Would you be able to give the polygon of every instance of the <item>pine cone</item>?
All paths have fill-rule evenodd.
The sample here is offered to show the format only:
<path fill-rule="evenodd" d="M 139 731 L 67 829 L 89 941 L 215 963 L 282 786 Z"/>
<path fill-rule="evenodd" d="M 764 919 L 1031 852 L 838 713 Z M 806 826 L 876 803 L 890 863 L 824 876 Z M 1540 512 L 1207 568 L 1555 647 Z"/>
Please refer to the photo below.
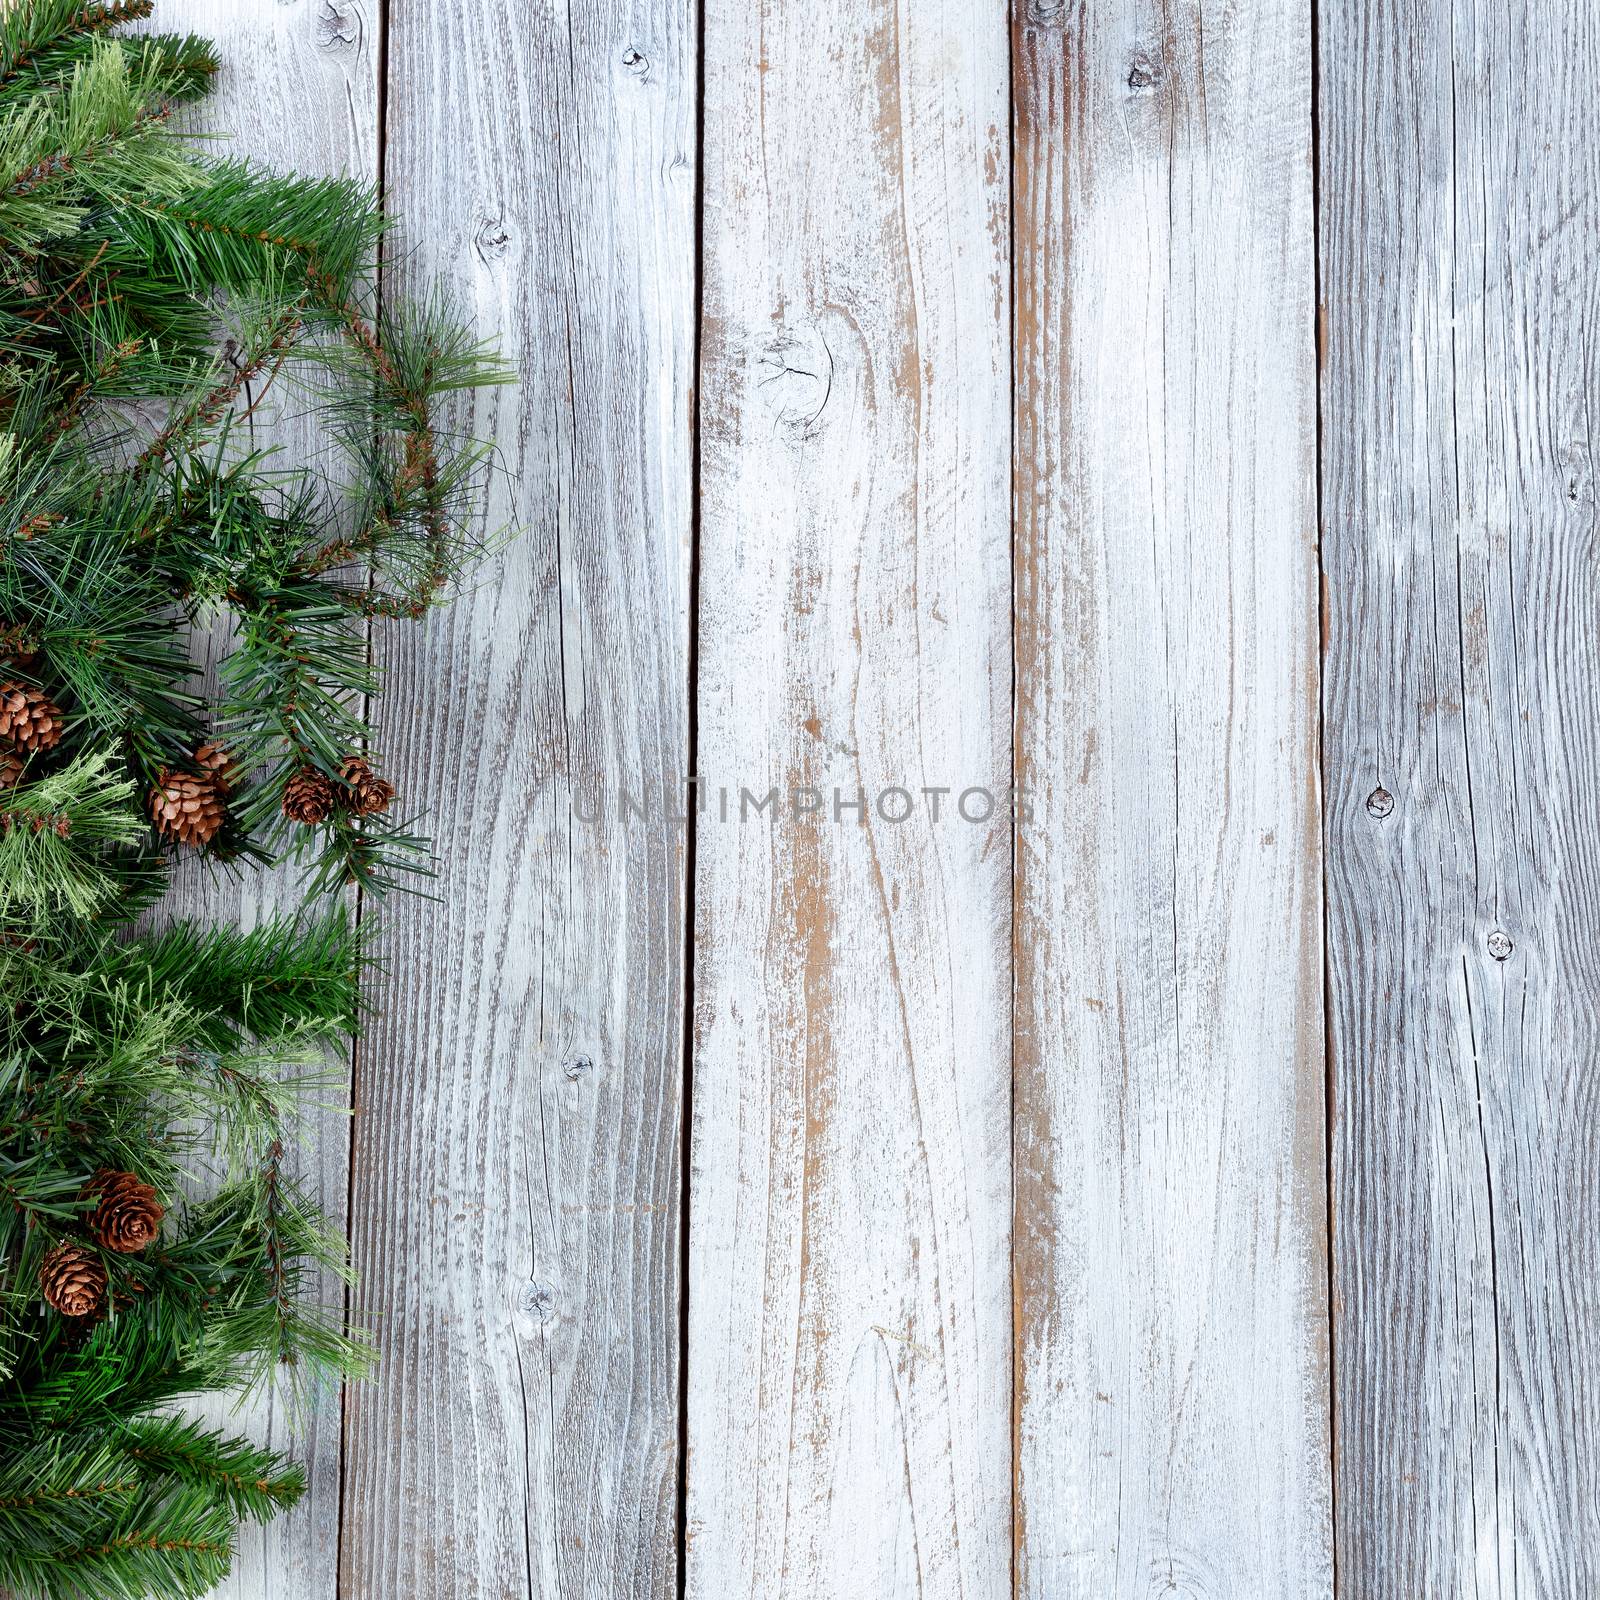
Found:
<path fill-rule="evenodd" d="M 98 1203 L 87 1219 L 89 1233 L 102 1248 L 119 1254 L 131 1254 L 142 1250 L 157 1237 L 164 1212 L 154 1187 L 141 1181 L 136 1174 L 102 1169 L 87 1188 L 86 1195 L 99 1195 Z"/>
<path fill-rule="evenodd" d="M 23 755 L 14 750 L 0 750 L 0 787 L 14 787 L 22 778 L 25 762 Z"/>
<path fill-rule="evenodd" d="M 14 667 L 26 671 L 33 666 L 38 654 L 36 642 L 20 625 L 0 623 L 0 659 Z"/>
<path fill-rule="evenodd" d="M 221 792 L 215 778 L 162 768 L 149 795 L 149 811 L 159 832 L 186 845 L 204 846 L 216 835 L 224 819 L 224 806 Z"/>
<path fill-rule="evenodd" d="M 299 769 L 288 781 L 282 803 L 282 814 L 290 820 L 306 826 L 314 826 L 327 820 L 334 808 L 335 794 L 333 786 L 327 777 L 310 767 Z"/>
<path fill-rule="evenodd" d="M 53 748 L 62 736 L 62 710 L 40 690 L 15 682 L 0 684 L 0 739 L 7 739 L 21 751 L 46 750 Z"/>
<path fill-rule="evenodd" d="M 76 1318 L 90 1315 L 101 1306 L 107 1286 L 107 1275 L 104 1267 L 95 1255 L 83 1246 L 69 1240 L 54 1246 L 44 1257 L 39 1270 L 39 1284 L 45 1302 L 64 1316 Z"/>
<path fill-rule="evenodd" d="M 366 760 L 352 755 L 341 764 L 340 778 L 350 792 L 344 799 L 351 810 L 362 816 L 383 813 L 396 796 L 394 786 L 374 772 Z"/>
<path fill-rule="evenodd" d="M 232 755 L 222 744 L 214 740 L 203 743 L 193 752 L 192 761 L 197 769 L 212 780 L 221 796 L 227 797 L 237 780 L 237 765 Z"/>

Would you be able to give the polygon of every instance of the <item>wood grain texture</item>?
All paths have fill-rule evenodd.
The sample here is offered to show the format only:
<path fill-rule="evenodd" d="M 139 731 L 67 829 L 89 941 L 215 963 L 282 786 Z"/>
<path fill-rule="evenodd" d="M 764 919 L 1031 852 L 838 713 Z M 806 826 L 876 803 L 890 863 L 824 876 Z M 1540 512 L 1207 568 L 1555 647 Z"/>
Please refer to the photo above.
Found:
<path fill-rule="evenodd" d="M 1594 400 L 1600 375 L 1600 153 L 1594 119 L 1600 16 L 1586 0 L 1537 0 L 1515 8 L 1434 0 L 1403 9 L 1329 0 L 1321 20 L 1321 218 L 1326 372 L 1323 407 L 1327 648 L 1325 688 L 1331 1038 L 1335 1079 L 1336 1494 L 1342 1591 L 1357 1600 L 1423 1595 L 1551 1600 L 1600 1588 L 1600 1184 L 1596 1168 L 1600 853 L 1600 682 Z"/>
<path fill-rule="evenodd" d="M 377 176 L 378 0 L 161 0 L 152 24 L 159 32 L 196 32 L 217 41 L 224 65 L 213 94 L 199 110 L 200 126 L 224 136 L 211 150 L 310 175 Z M 308 1470 L 309 1494 L 295 1510 L 263 1526 L 245 1522 L 232 1575 L 215 1593 L 219 1600 L 331 1600 L 336 1591 L 341 1465 L 340 1397 L 326 1397 L 304 1430 L 292 1426 L 282 1406 L 266 1400 L 239 1410 L 232 1398 L 218 1397 L 201 1408 L 208 1420 L 294 1454 Z M 292 910 L 297 898 L 295 870 L 220 872 L 190 859 L 185 862 L 155 920 L 182 916 L 251 926 L 260 916 Z M 334 1089 L 327 1110 L 308 1117 L 290 1159 L 334 1224 L 345 1225 L 351 1122 L 338 1105 L 344 1092 Z M 251 442 L 259 447 L 280 446 L 286 462 L 305 462 L 323 451 L 314 419 L 282 415 L 270 395 L 250 419 Z M 195 644 L 215 689 L 215 665 L 229 642 L 220 625 Z M 333 1304 L 343 1303 L 344 1286 L 325 1276 L 316 1291 Z"/>
<path fill-rule="evenodd" d="M 1009 689 L 1007 44 L 1002 0 L 820 0 L 807 6 L 710 0 L 706 7 L 700 617 L 696 973 L 688 1376 L 687 1593 L 698 1600 L 756 1597 L 992 1597 L 1009 1589 Z M 961 821 L 956 800 L 969 787 L 999 796 L 988 821 Z M 760 798 L 776 787 L 778 815 L 741 813 L 741 788 Z M 819 791 L 821 814 L 793 818 L 792 789 Z"/>
<path fill-rule="evenodd" d="M 438 838 L 440 902 L 394 901 L 383 911 L 389 977 L 374 986 L 379 1016 L 359 1059 L 354 1229 L 362 1311 L 380 1336 L 382 1379 L 350 1395 L 341 1595 L 364 1600 L 673 1595 L 677 1569 L 680 1117 L 685 909 L 683 832 L 662 810 L 686 766 L 696 62 L 689 0 L 450 5 L 393 0 L 386 166 L 410 281 L 440 273 L 520 372 L 518 384 L 478 398 L 470 423 L 501 452 L 487 521 L 524 529 L 503 562 L 418 637 L 377 637 L 392 672 L 380 709 L 388 766 Z M 656 796 L 649 816 L 622 818 L 614 796 L 622 783 Z"/>
<path fill-rule="evenodd" d="M 1015 17 L 1017 336 L 1017 765 L 1035 819 L 1018 830 L 1015 1294 L 1018 1320 L 1017 1591 L 1038 1600 L 1186 1595 L 1193 1600 L 1317 1600 L 1331 1594 L 1320 911 L 1309 8 L 1286 0 L 1216 8 L 1190 0 L 1027 0 Z"/>

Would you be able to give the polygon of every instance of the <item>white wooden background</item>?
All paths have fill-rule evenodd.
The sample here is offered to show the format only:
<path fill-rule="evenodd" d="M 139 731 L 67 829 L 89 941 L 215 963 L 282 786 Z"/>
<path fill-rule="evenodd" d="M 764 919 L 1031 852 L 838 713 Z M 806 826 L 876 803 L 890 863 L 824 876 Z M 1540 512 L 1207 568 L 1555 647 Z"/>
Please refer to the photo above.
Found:
<path fill-rule="evenodd" d="M 381 1016 L 352 1059 L 353 1117 L 326 1116 L 304 1158 L 349 1228 L 382 1372 L 316 1418 L 308 1503 L 245 1544 L 233 1600 L 596 1599 L 1040 1600 L 1549 1600 L 1600 1593 L 1600 1188 L 1593 1064 L 1600 1033 L 1599 574 L 1592 395 L 1600 375 L 1600 13 L 1586 0 L 1250 0 L 162 0 L 158 21 L 216 35 L 229 62 L 213 117 L 265 160 L 380 179 L 403 227 L 396 282 L 441 275 L 521 373 L 474 411 L 501 450 L 492 515 L 526 531 L 491 577 L 422 632 L 379 631 L 387 765 L 440 838 L 440 900 L 386 906 Z M 820 792 L 821 819 L 740 818 L 741 789 Z M 289 889 L 190 886 L 188 905 L 249 918 Z M 987 822 L 955 814 L 966 789 L 999 797 Z"/>

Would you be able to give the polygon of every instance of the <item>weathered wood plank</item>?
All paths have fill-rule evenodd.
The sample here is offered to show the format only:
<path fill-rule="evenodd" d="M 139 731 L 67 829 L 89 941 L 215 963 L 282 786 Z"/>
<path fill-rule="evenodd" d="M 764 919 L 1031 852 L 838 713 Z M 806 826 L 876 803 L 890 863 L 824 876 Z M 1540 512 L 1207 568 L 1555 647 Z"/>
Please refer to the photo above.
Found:
<path fill-rule="evenodd" d="M 159 31 L 200 33 L 216 40 L 225 64 L 215 92 L 202 109 L 201 124 L 228 137 L 215 149 L 304 174 L 377 174 L 378 0 L 296 0 L 161 0 L 151 26 Z M 325 1400 L 302 1432 L 275 1401 L 253 1404 L 241 1413 L 229 1399 L 218 1398 L 202 1408 L 211 1420 L 293 1453 L 306 1465 L 310 1491 L 300 1507 L 263 1527 L 245 1523 L 232 1576 L 216 1593 L 220 1600 L 331 1600 L 336 1592 L 341 1456 L 341 1414 L 337 1395 Z M 295 871 L 220 873 L 190 860 L 177 874 L 173 893 L 156 914 L 252 924 L 260 915 L 292 909 L 296 901 Z M 346 1214 L 350 1121 L 335 1105 L 309 1119 L 292 1157 L 330 1217 L 342 1226 Z M 271 397 L 250 418 L 253 443 L 284 446 L 286 461 L 303 461 L 323 449 L 314 421 L 277 417 Z M 228 641 L 220 628 L 201 644 L 212 666 Z M 317 1291 L 336 1304 L 343 1299 L 343 1285 L 328 1277 Z"/>
<path fill-rule="evenodd" d="M 1035 819 L 1018 830 L 1015 1294 L 1018 1318 L 1018 1592 L 1035 1598 L 1324 1597 L 1331 1593 L 1317 734 L 1317 645 L 1309 7 L 1287 0 L 1211 8 L 1193 0 L 1026 0 L 1015 19 L 1017 330 L 1017 764 Z"/>
<path fill-rule="evenodd" d="M 1600 15 L 1587 0 L 1540 0 L 1512 7 L 1440 0 L 1399 8 L 1330 0 L 1321 22 L 1325 558 L 1328 600 L 1325 708 L 1331 1019 L 1334 1066 L 1336 1484 L 1342 1588 L 1363 1600 L 1427 1594 L 1524 1600 L 1593 1593 L 1600 1582 L 1600 1321 L 1594 1061 L 1600 1046 L 1600 790 L 1594 757 L 1600 718 L 1600 614 L 1593 431 L 1600 307 L 1600 153 L 1594 117 Z"/>
<path fill-rule="evenodd" d="M 377 641 L 394 666 L 381 710 L 387 764 L 439 838 L 439 904 L 390 902 L 378 1019 L 359 1058 L 353 1223 L 363 1311 L 383 1347 L 381 1383 L 349 1396 L 342 1594 L 352 1600 L 475 1596 L 654 1597 L 676 1592 L 679 1219 L 684 837 L 659 804 L 686 767 L 696 63 L 691 0 L 449 5 L 393 0 L 386 173 L 417 274 L 442 273 L 520 371 L 520 384 L 478 400 L 471 421 L 502 453 L 488 522 L 519 521 L 527 531 L 485 583 L 416 637 Z M 623 820 L 611 800 L 622 782 L 657 796 L 650 816 Z M 591 812 L 597 787 L 609 801 L 595 825 L 575 820 L 573 798 Z"/>
<path fill-rule="evenodd" d="M 695 1598 L 1001 1596 L 1010 1574 L 1009 1005 L 1010 983 L 1007 39 L 1003 0 L 821 0 L 802 6 L 709 0 L 705 14 L 705 171 L 701 549 L 695 1046 L 689 1310 L 687 1587 Z M 956 796 L 971 786 L 1000 797 L 988 822 L 960 821 Z M 781 814 L 739 820 L 741 787 L 763 796 L 775 785 Z M 790 788 L 820 790 L 821 815 L 792 817 Z"/>

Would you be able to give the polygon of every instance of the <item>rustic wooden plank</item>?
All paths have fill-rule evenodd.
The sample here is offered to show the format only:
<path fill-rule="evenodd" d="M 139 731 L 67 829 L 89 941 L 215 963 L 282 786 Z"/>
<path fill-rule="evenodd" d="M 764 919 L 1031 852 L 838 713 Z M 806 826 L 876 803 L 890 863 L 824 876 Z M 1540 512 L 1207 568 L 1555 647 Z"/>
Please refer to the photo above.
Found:
<path fill-rule="evenodd" d="M 683 1031 L 684 838 L 661 804 L 686 767 L 692 393 L 696 51 L 691 0 L 451 5 L 393 0 L 386 161 L 393 211 L 407 223 L 398 259 L 451 280 L 483 333 L 499 336 L 521 382 L 477 401 L 469 419 L 502 453 L 487 522 L 518 521 L 526 531 L 487 580 L 417 638 L 377 639 L 393 666 L 383 705 L 385 755 L 407 801 L 431 818 L 441 857 L 437 904 L 390 902 L 378 1017 L 359 1061 L 353 1222 L 363 1310 L 383 1347 L 382 1381 L 349 1397 L 342 1595 L 349 1597 L 668 1596 L 677 1588 L 680 1102 Z M 623 818 L 613 799 L 620 783 L 655 795 L 649 816 Z"/>
<path fill-rule="evenodd" d="M 1342 1588 L 1364 1600 L 1430 1594 L 1519 1600 L 1593 1593 L 1600 1570 L 1600 1440 L 1592 1421 L 1600 1374 L 1594 1061 L 1599 1045 L 1600 792 L 1593 753 L 1600 720 L 1600 586 L 1595 567 L 1596 488 L 1593 446 L 1600 172 L 1593 108 L 1600 16 L 1586 0 L 1539 0 L 1514 8 L 1435 0 L 1402 9 L 1331 0 L 1320 26 L 1325 363 L 1326 765 L 1335 1202 L 1336 1496 Z"/>
<path fill-rule="evenodd" d="M 1309 8 L 1292 0 L 1212 7 L 1195 0 L 1027 0 L 1015 16 L 1017 763 L 1035 818 L 1018 830 L 1015 1282 L 1018 1321 L 1017 1592 L 1034 1597 L 1322 1597 L 1331 1594 L 1317 740 L 1317 640 Z"/>
<path fill-rule="evenodd" d="M 709 0 L 706 9 L 702 475 L 696 952 L 688 1371 L 687 1590 L 692 1597 L 920 1597 L 1005 1594 L 1010 1574 L 1009 999 L 1008 61 L 1003 0 L 822 0 L 800 6 Z M 954 807 L 967 787 L 999 794 L 989 821 L 962 822 Z M 776 785 L 781 814 L 739 819 L 742 787 L 761 797 Z M 821 815 L 793 817 L 790 788 L 820 790 Z"/>
<path fill-rule="evenodd" d="M 378 0 L 296 0 L 161 0 L 150 27 L 161 31 L 201 33 L 217 41 L 224 64 L 215 92 L 202 109 L 201 126 L 227 137 L 213 149 L 311 175 L 349 173 L 373 177 L 377 169 Z M 277 1401 L 253 1403 L 241 1412 L 231 1399 L 219 1397 L 200 1408 L 210 1420 L 292 1452 L 307 1468 L 310 1489 L 300 1507 L 262 1527 L 245 1523 L 232 1575 L 216 1592 L 220 1600 L 332 1600 L 336 1590 L 341 1464 L 341 1415 L 338 1395 L 326 1397 L 304 1427 L 295 1425 Z M 155 920 L 180 915 L 252 925 L 260 916 L 293 909 L 297 899 L 295 871 L 220 873 L 191 859 L 184 864 Z M 335 1224 L 345 1224 L 350 1120 L 334 1103 L 308 1119 L 290 1159 Z M 270 396 L 248 424 L 255 445 L 282 445 L 286 461 L 303 461 L 324 449 L 313 420 L 279 416 Z M 211 673 L 228 640 L 221 627 L 197 643 Z M 316 1291 L 336 1305 L 344 1299 L 344 1286 L 329 1276 Z M 325 1098 L 336 1103 L 343 1096 L 335 1088 Z"/>

